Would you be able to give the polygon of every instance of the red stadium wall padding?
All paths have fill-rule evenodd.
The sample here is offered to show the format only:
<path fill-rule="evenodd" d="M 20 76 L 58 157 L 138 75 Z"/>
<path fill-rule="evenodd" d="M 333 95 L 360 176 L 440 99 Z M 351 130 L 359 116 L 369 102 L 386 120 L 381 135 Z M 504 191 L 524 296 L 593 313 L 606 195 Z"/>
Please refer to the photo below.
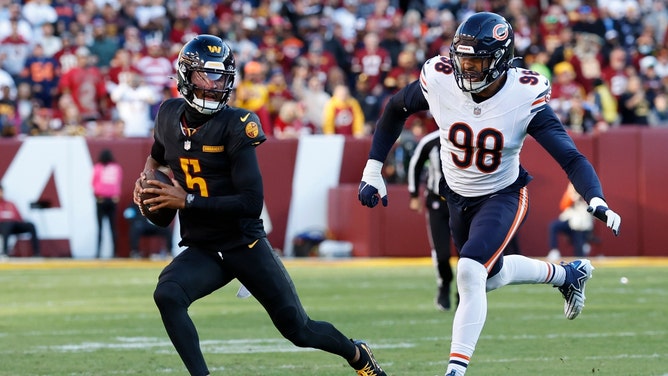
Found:
<path fill-rule="evenodd" d="M 667 256 L 668 252 L 666 244 L 668 224 L 668 201 L 666 197 L 668 190 L 668 154 L 665 149 L 668 144 L 668 129 L 654 129 L 650 132 L 640 132 L 640 140 L 638 168 L 638 178 L 639 194 L 638 201 L 631 204 L 639 206 L 639 237 L 641 242 L 642 256 Z M 630 223 L 624 217 L 622 227 Z"/>
<path fill-rule="evenodd" d="M 384 208 L 381 204 L 374 208 L 362 207 L 357 199 L 358 184 L 343 184 L 329 191 L 329 204 L 328 217 L 329 229 L 336 239 L 349 241 L 353 243 L 353 255 L 361 257 L 429 257 L 431 248 L 427 236 L 426 224 L 424 216 L 408 208 L 409 196 L 406 185 L 388 185 L 388 194 L 390 205 Z"/>
<path fill-rule="evenodd" d="M 274 248 L 282 248 L 285 241 L 285 236 L 290 205 L 290 198 L 292 194 L 292 184 L 298 144 L 298 140 L 281 140 L 269 139 L 257 148 L 257 153 L 261 171 L 263 175 L 263 179 L 265 202 L 270 218 L 272 227 L 271 231 L 268 235 L 268 239 Z"/>
<path fill-rule="evenodd" d="M 40 256 L 45 257 L 71 257 L 69 240 L 65 239 L 59 240 L 48 239 L 46 240 L 40 240 L 40 250 L 41 248 Z M 29 257 L 33 256 L 33 251 L 30 239 L 18 239 L 15 244 L 13 250 L 13 256 L 20 257 Z"/>
<path fill-rule="evenodd" d="M 2 180 L 2 176 L 4 176 L 8 168 L 10 163 L 18 151 L 21 143 L 14 139 L 6 139 L 0 138 L 0 181 Z"/>
<path fill-rule="evenodd" d="M 376 208 L 370 210 L 378 209 L 382 210 L 384 225 L 381 235 L 385 240 L 385 245 L 383 256 L 394 257 L 402 257 L 409 255 L 412 257 L 429 257 L 431 254 L 431 247 L 428 238 L 426 220 L 423 213 L 419 213 L 410 209 L 408 204 L 410 197 L 406 185 L 392 185 L 388 187 L 388 193 L 391 197 L 393 205 L 388 205 L 388 207 Z M 361 206 L 357 200 L 357 195 L 353 195 L 357 205 Z"/>
<path fill-rule="evenodd" d="M 608 256 L 638 256 L 644 254 L 643 244 L 640 238 L 641 231 L 640 214 L 643 210 L 639 194 L 639 182 L 641 178 L 640 144 L 641 134 L 653 130 L 641 127 L 625 126 L 602 134 L 597 138 L 598 146 L 597 171 L 601 180 L 606 197 L 612 207 L 622 218 L 622 224 L 620 230 L 620 236 L 616 237 L 601 223 L 596 223 L 596 234 L 600 239 L 600 243 L 595 245 L 596 253 Z M 665 166 L 663 170 L 659 169 L 651 171 L 647 170 L 645 174 L 658 175 L 665 175 Z"/>
<path fill-rule="evenodd" d="M 337 240 L 345 240 L 353 243 L 353 256 L 365 257 L 382 256 L 382 252 L 379 246 L 384 240 L 380 238 L 379 228 L 378 224 L 381 213 L 377 211 L 368 210 L 355 202 L 357 195 L 357 185 L 353 184 L 344 184 L 329 190 L 328 195 L 328 211 L 327 215 L 330 234 Z"/>
<path fill-rule="evenodd" d="M 546 256 L 549 250 L 548 237 L 548 224 L 559 215 L 559 201 L 567 185 L 568 181 L 564 172 L 560 167 L 542 147 L 531 138 L 527 138 L 521 153 L 521 163 L 534 179 L 528 184 L 529 202 L 529 210 L 523 224 L 518 233 L 518 240 L 521 252 L 526 255 L 535 256 Z M 564 254 L 568 254 L 568 250 L 564 249 Z"/>
<path fill-rule="evenodd" d="M 354 184 L 359 184 L 363 169 L 364 169 L 368 157 L 371 144 L 371 139 L 358 139 L 351 137 L 347 137 L 345 145 L 341 168 L 341 174 L 339 180 L 340 185 L 349 183 Z"/>
<path fill-rule="evenodd" d="M 594 164 L 600 176 L 607 199 L 623 219 L 620 237 L 614 237 L 603 223 L 596 221 L 595 234 L 601 241 L 593 246 L 593 255 L 618 256 L 665 256 L 665 229 L 668 225 L 668 203 L 666 199 L 668 154 L 663 149 L 668 142 L 668 129 L 626 126 L 615 128 L 598 136 L 573 136 L 578 147 Z M 339 186 L 330 190 L 327 217 L 330 229 L 337 239 L 354 242 L 354 255 L 375 257 L 388 256 L 409 257 L 428 256 L 429 247 L 423 215 L 408 210 L 408 195 L 405 185 L 388 185 L 390 206 L 371 209 L 361 206 L 357 200 L 357 187 L 366 160 L 371 140 L 346 139 Z M 545 256 L 548 251 L 548 223 L 559 215 L 558 203 L 567 183 L 566 175 L 559 165 L 529 136 L 523 148 L 521 162 L 535 179 L 529 184 L 530 208 L 527 219 L 519 233 L 520 251 L 529 256 Z M 260 166 L 264 177 L 265 199 L 272 225 L 269 241 L 279 249 L 284 243 L 292 196 L 292 184 L 299 140 L 269 140 L 257 149 Z M 142 169 L 152 143 L 150 139 L 98 140 L 87 140 L 92 162 L 96 160 L 101 149 L 110 148 L 124 169 L 123 191 L 117 223 L 119 231 L 119 256 L 128 256 L 127 222 L 122 217 L 122 209 L 129 205 L 135 180 Z M 23 143 L 19 139 L 0 139 L 0 181 Z M 48 181 L 40 198 L 58 205 L 58 195 L 52 182 Z M 95 223 L 80 223 L 82 231 L 96 231 Z M 568 257 L 570 251 L 565 244 L 562 254 Z M 62 244 L 63 239 L 50 239 Z M 55 250 L 61 253 L 59 245 Z"/>
<path fill-rule="evenodd" d="M 548 237 L 548 225 L 559 216 L 559 202 L 568 184 L 568 179 L 566 173 L 552 157 L 532 138 L 528 136 L 521 153 L 521 163 L 533 178 L 528 187 L 530 208 L 524 223 L 519 231 L 518 238 L 522 254 L 533 256 L 546 256 L 549 250 Z M 595 139 L 590 136 L 582 136 L 574 135 L 573 139 L 579 149 L 595 165 Z M 572 249 L 564 237 L 560 237 L 559 247 L 564 256 L 572 255 Z"/>

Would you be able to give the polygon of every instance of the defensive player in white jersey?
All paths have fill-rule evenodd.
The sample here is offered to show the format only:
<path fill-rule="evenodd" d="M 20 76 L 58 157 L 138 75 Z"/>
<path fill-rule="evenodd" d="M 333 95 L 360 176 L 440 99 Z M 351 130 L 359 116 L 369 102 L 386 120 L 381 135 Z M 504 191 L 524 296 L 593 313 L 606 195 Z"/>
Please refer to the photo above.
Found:
<path fill-rule="evenodd" d="M 389 151 L 399 135 L 408 116 L 418 111 L 429 110 L 439 126 L 444 177 L 439 190 L 449 205 L 451 234 L 460 257 L 457 266 L 457 282 L 460 302 L 454 317 L 451 347 L 446 376 L 464 376 L 486 319 L 487 307 L 486 292 L 510 284 L 548 284 L 558 288 L 565 300 L 564 311 L 567 319 L 574 319 L 584 308 L 586 282 L 594 269 L 589 260 L 583 259 L 559 265 L 519 255 L 503 255 L 502 250 L 518 230 L 525 217 L 528 207 L 527 185 L 532 177 L 521 167 L 519 155 L 524 139 L 530 134 L 559 163 L 576 189 L 589 202 L 589 210 L 617 235 L 622 217 L 608 208 L 599 179 L 591 163 L 581 154 L 548 104 L 551 90 L 549 80 L 535 72 L 512 67 L 514 56 L 514 37 L 511 25 L 498 14 L 484 12 L 472 15 L 457 28 L 448 56 L 436 56 L 425 62 L 419 79 L 395 94 L 389 101 L 377 125 L 368 161 L 364 170 L 358 196 L 364 206 L 375 207 L 380 201 L 385 207 L 388 203 L 387 192 L 381 173 L 381 168 Z"/>

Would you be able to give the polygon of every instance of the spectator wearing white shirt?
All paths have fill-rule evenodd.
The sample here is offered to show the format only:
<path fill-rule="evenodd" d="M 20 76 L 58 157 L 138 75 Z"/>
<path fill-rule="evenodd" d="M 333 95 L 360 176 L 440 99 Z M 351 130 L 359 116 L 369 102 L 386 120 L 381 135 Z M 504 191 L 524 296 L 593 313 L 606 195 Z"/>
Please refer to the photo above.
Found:
<path fill-rule="evenodd" d="M 26 2 L 22 9 L 22 17 L 31 24 L 33 31 L 33 36 L 37 39 L 41 39 L 42 29 L 42 25 L 48 23 L 50 24 L 55 23 L 58 19 L 58 15 L 54 7 L 50 5 L 49 0 L 31 0 Z"/>
<path fill-rule="evenodd" d="M 119 84 L 112 88 L 110 92 L 110 97 L 116 106 L 117 116 L 124 124 L 123 133 L 125 137 L 146 137 L 150 136 L 153 126 L 153 122 L 151 116 L 151 106 L 159 102 L 160 98 L 159 94 L 152 88 L 144 83 L 140 74 L 136 71 L 130 71 L 125 74 Z"/>
<path fill-rule="evenodd" d="M 32 40 L 33 34 L 32 25 L 21 16 L 21 7 L 20 3 L 12 2 L 7 7 L 7 9 L 0 18 L 0 40 L 6 38 L 12 31 L 12 21 L 16 21 L 17 25 L 18 33 L 23 36 L 27 40 Z"/>
<path fill-rule="evenodd" d="M 161 96 L 165 89 L 170 87 L 171 82 L 170 77 L 174 75 L 174 67 L 172 62 L 164 56 L 164 51 L 162 45 L 162 41 L 158 39 L 150 39 L 146 41 L 147 54 L 139 59 L 135 64 L 135 68 L 139 70 L 144 79 L 145 84 L 151 87 Z"/>
<path fill-rule="evenodd" d="M 40 38 L 36 41 L 41 44 L 44 49 L 44 55 L 48 57 L 53 57 L 56 53 L 62 49 L 63 45 L 62 40 L 60 36 L 55 35 L 55 28 L 53 24 L 49 23 L 44 23 L 41 27 L 41 34 Z"/>
<path fill-rule="evenodd" d="M 25 65 L 25 61 L 31 52 L 32 48 L 31 43 L 31 39 L 26 39 L 19 31 L 18 27 L 19 23 L 18 19 L 13 18 L 10 22 L 10 33 L 5 37 L 0 39 L 0 60 L 3 69 L 4 69 L 15 78 L 18 78 Z"/>

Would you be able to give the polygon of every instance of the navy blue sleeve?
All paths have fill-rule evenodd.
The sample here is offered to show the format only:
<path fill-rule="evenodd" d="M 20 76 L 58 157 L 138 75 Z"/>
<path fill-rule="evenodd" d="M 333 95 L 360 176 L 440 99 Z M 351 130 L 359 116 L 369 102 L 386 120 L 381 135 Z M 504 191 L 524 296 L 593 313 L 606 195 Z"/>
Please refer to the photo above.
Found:
<path fill-rule="evenodd" d="M 547 106 L 544 109 L 536 114 L 529 124 L 528 129 L 528 134 L 532 136 L 557 162 L 566 173 L 569 179 L 573 184 L 577 192 L 588 202 L 594 197 L 604 198 L 600 181 L 593 167 L 586 157 L 577 149 L 575 144 L 554 112 L 551 107 Z"/>
<path fill-rule="evenodd" d="M 419 82 L 416 80 L 405 87 L 391 97 L 385 107 L 376 127 L 370 152 L 368 158 L 384 162 L 392 147 L 400 135 L 406 120 L 411 114 L 429 109 L 428 104 L 420 88 Z"/>

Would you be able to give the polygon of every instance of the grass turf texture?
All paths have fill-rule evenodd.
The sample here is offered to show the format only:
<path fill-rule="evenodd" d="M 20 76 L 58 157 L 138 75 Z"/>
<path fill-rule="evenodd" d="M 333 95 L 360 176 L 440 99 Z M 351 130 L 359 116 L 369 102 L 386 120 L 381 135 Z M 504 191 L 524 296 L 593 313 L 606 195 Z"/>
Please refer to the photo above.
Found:
<path fill-rule="evenodd" d="M 81 375 L 187 375 L 185 369 L 167 338 L 152 300 L 152 291 L 163 262 L 94 262 L 58 261 L 39 263 L 0 263 L 0 376 Z M 645 266 L 594 260 L 594 277 L 587 286 L 587 304 L 583 313 L 573 322 L 563 317 L 563 301 L 557 290 L 545 285 L 527 286 L 507 286 L 488 295 L 488 319 L 469 369 L 469 375 L 561 375 L 663 376 L 668 374 L 668 326 L 665 319 L 668 298 L 666 266 Z M 434 270 L 428 259 L 327 262 L 310 260 L 287 260 L 286 265 L 292 275 L 305 307 L 313 319 L 331 321 L 348 336 L 368 340 L 377 358 L 390 375 L 443 375 L 446 367 L 453 312 L 437 312 L 433 303 L 435 292 Z M 238 283 L 233 284 L 195 303 L 190 310 L 198 329 L 212 375 L 354 375 L 353 371 L 339 357 L 319 351 L 297 348 L 282 338 L 254 298 L 239 300 L 235 295 Z M 629 278 L 627 284 L 619 283 L 622 276 Z"/>

